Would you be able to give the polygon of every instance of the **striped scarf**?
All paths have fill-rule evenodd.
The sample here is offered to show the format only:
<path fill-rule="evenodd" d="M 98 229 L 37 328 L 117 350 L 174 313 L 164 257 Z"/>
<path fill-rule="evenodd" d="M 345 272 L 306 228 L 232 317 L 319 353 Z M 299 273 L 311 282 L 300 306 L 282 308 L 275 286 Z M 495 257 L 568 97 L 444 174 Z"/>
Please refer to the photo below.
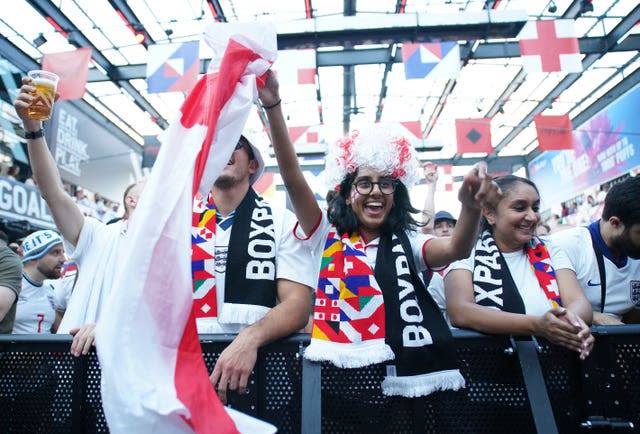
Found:
<path fill-rule="evenodd" d="M 363 241 L 359 235 L 338 235 L 334 228 L 330 232 L 325 244 L 316 295 L 311 343 L 305 352 L 305 358 L 317 361 L 329 361 L 338 367 L 353 368 L 387 362 L 387 375 L 382 384 L 383 394 L 410 397 L 424 396 L 438 390 L 456 390 L 464 386 L 464 379 L 458 369 L 450 331 L 438 309 L 416 273 L 412 255 L 404 254 L 412 249 L 405 233 L 382 236 L 380 242 L 374 271 L 366 261 Z"/>
<path fill-rule="evenodd" d="M 503 311 L 526 314 L 524 304 L 506 263 L 490 231 L 486 229 L 480 236 L 476 244 L 475 250 L 473 275 L 474 291 L 476 303 L 484 306 L 497 308 Z M 540 287 L 550 301 L 553 307 L 561 306 L 560 294 L 557 283 L 555 271 L 552 266 L 550 257 L 547 248 L 538 237 L 534 236 L 524 249 Z"/>

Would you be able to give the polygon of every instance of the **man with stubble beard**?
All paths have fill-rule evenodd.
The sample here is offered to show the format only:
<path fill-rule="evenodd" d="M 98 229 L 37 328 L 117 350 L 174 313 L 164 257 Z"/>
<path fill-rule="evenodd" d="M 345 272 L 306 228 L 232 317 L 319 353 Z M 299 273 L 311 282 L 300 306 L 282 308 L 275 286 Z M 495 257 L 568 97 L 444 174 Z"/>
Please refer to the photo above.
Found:
<path fill-rule="evenodd" d="M 614 185 L 606 196 L 601 219 L 594 222 L 588 226 L 568 229 L 552 234 L 549 239 L 560 246 L 567 254 L 579 281 L 592 306 L 593 312 L 593 323 L 599 325 L 630 323 L 640 323 L 640 177 L 636 176 Z"/>
<path fill-rule="evenodd" d="M 21 245 L 23 268 L 22 289 L 18 299 L 15 322 L 13 329 L 13 334 L 39 334 L 56 333 L 60 320 L 54 301 L 54 291 L 52 286 L 44 280 L 49 279 L 56 279 L 60 278 L 62 266 L 65 260 L 64 250 L 61 237 L 58 233 L 52 230 L 42 230 L 33 233 L 26 237 Z"/>
<path fill-rule="evenodd" d="M 264 163 L 259 150 L 255 147 L 247 134 L 242 134 L 230 159 L 212 187 L 207 197 L 197 197 L 194 201 L 192 232 L 192 275 L 194 294 L 194 308 L 198 333 L 238 333 L 236 337 L 221 354 L 210 376 L 211 381 L 223 402 L 227 402 L 227 389 L 243 393 L 256 360 L 258 349 L 264 345 L 302 329 L 307 321 L 311 307 L 311 286 L 316 283 L 310 253 L 292 234 L 296 219 L 292 212 L 271 205 L 256 193 L 252 187 L 263 172 Z"/>

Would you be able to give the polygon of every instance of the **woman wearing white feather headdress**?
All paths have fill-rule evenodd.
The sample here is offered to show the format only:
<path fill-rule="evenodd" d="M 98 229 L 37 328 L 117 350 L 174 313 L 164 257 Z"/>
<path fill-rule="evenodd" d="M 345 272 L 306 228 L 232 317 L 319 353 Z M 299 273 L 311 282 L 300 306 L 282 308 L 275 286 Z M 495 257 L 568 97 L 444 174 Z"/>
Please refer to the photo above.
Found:
<path fill-rule="evenodd" d="M 359 367 L 386 362 L 386 375 L 382 384 L 382 394 L 412 397 L 423 396 L 437 390 L 456 390 L 465 384 L 458 368 L 449 330 L 437 307 L 428 294 L 417 274 L 425 269 L 440 270 L 452 261 L 468 256 L 477 233 L 482 205 L 497 201 L 500 195 L 498 187 L 486 173 L 486 164 L 477 165 L 465 177 L 458 196 L 461 203 L 461 211 L 454 236 L 440 239 L 414 231 L 420 225 L 412 216 L 417 210 L 411 206 L 407 189 L 419 179 L 419 166 L 413 148 L 407 139 L 378 124 L 353 132 L 330 149 L 326 161 L 325 179 L 339 192 L 330 205 L 331 215 L 323 213 L 302 174 L 285 123 L 280 101 L 278 83 L 273 75 L 269 75 L 265 87 L 258 91 L 270 123 L 273 143 L 281 173 L 303 233 L 297 230 L 296 236 L 306 241 L 320 263 L 311 343 L 304 354 L 307 359 L 329 361 L 339 367 Z"/>

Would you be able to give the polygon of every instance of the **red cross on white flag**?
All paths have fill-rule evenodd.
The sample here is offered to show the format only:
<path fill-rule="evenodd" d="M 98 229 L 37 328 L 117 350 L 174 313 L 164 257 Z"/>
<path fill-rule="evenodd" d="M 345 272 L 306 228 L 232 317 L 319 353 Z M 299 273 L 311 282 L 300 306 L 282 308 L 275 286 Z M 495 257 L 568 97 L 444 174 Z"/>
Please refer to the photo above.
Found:
<path fill-rule="evenodd" d="M 576 73 L 583 71 L 580 51 L 575 29 L 574 20 L 547 20 L 529 21 L 523 28 L 519 35 L 519 44 L 524 68 L 527 73 L 540 72 L 551 72 L 560 71 Z"/>

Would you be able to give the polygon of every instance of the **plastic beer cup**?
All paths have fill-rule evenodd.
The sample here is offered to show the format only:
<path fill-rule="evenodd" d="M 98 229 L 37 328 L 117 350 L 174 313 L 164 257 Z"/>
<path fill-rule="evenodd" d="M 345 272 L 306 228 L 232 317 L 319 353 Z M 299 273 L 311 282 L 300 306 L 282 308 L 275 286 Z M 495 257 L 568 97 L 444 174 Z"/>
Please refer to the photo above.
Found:
<path fill-rule="evenodd" d="M 59 79 L 57 75 L 51 72 L 42 70 L 33 70 L 28 72 L 28 76 L 32 79 L 32 84 L 36 89 L 34 96 L 36 97 L 28 108 L 28 113 L 29 117 L 35 120 L 48 120 L 51 116 L 53 106 L 55 98 L 56 89 Z"/>

